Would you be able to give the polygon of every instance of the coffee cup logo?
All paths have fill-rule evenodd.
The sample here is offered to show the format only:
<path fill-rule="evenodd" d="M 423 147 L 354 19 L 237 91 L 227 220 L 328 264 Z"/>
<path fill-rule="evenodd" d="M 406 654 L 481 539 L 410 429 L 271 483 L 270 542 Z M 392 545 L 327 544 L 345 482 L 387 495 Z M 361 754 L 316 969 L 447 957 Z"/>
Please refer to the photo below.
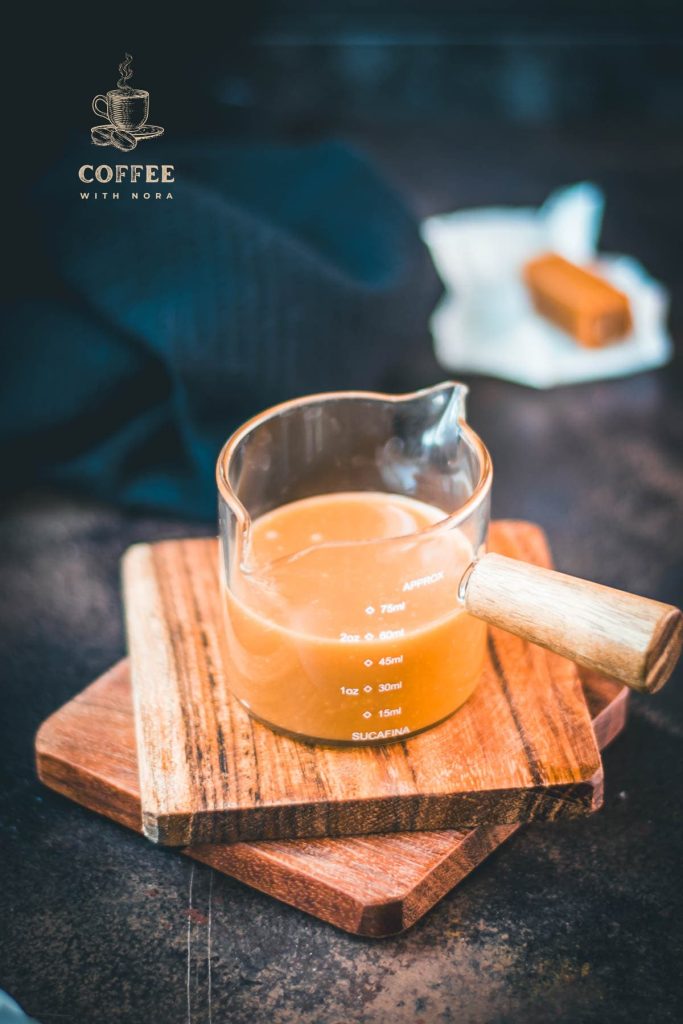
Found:
<path fill-rule="evenodd" d="M 132 76 L 132 56 L 126 52 L 125 58 L 118 68 L 120 77 L 115 88 L 106 93 L 95 96 L 92 102 L 92 110 L 106 122 L 91 128 L 91 140 L 97 146 L 112 146 L 126 153 L 134 150 L 140 141 L 162 136 L 164 128 L 148 123 L 149 111 L 149 95 L 148 91 L 131 87 L 128 83 Z"/>

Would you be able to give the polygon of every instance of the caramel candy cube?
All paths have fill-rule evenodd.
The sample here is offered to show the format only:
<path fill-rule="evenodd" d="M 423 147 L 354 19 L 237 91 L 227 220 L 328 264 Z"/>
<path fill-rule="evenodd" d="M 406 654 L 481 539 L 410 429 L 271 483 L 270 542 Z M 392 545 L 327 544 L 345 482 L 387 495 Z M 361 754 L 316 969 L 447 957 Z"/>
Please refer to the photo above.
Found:
<path fill-rule="evenodd" d="M 631 332 L 633 324 L 629 301 L 627 296 L 597 274 L 572 263 L 557 254 L 549 253 L 532 260 L 525 266 L 523 276 L 537 312 L 571 335 L 583 346 L 593 348 L 605 346 L 622 339 Z"/>

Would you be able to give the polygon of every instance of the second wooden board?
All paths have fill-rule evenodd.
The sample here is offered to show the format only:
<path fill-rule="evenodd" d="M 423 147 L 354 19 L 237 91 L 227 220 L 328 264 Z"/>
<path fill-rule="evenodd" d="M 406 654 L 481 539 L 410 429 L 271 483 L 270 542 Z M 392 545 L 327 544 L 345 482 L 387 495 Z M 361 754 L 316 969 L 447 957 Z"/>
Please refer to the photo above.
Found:
<path fill-rule="evenodd" d="M 153 841 L 169 845 L 377 833 L 515 823 L 536 818 L 576 817 L 594 810 L 602 800 L 602 765 L 575 664 L 499 630 L 490 629 L 487 661 L 480 685 L 466 705 L 444 724 L 410 740 L 381 747 L 330 748 L 299 743 L 256 723 L 228 692 L 230 666 L 225 653 L 215 540 L 201 539 L 134 546 L 124 558 L 124 589 L 136 722 L 143 831 Z M 551 560 L 542 530 L 529 523 L 499 522 L 491 527 L 490 546 L 499 553 L 547 566 Z"/>
<path fill-rule="evenodd" d="M 496 825 L 459 831 L 409 832 L 358 837 L 202 845 L 184 850 L 185 854 L 289 904 L 348 931 L 365 936 L 382 937 L 409 928 L 446 893 L 516 830 L 516 825 Z M 119 663 L 56 712 L 41 726 L 36 739 L 36 759 L 39 778 L 50 788 L 95 811 L 139 832 L 141 823 L 138 776 L 128 661 Z M 581 674 L 598 744 L 603 748 L 624 727 L 629 690 L 585 671 Z"/>

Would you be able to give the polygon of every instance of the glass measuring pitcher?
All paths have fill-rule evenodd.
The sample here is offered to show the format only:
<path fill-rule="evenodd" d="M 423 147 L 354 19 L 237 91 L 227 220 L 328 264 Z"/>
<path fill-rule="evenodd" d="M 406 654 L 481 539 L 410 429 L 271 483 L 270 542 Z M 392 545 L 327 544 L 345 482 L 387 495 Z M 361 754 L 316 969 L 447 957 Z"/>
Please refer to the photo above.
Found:
<path fill-rule="evenodd" d="M 445 719 L 471 695 L 482 669 L 486 623 L 496 625 L 644 692 L 655 692 L 666 682 L 679 657 L 683 640 L 683 615 L 672 606 L 485 551 L 492 470 L 488 451 L 464 420 L 465 386 L 451 382 L 401 397 L 353 391 L 316 395 L 285 403 L 254 417 L 232 436 L 219 456 L 220 568 L 229 661 L 229 686 L 250 713 L 270 726 L 302 739 L 343 744 L 386 742 L 416 733 Z"/>
<path fill-rule="evenodd" d="M 486 624 L 468 614 L 457 600 L 458 585 L 468 565 L 483 551 L 488 528 L 491 463 L 484 445 L 464 420 L 465 386 L 449 383 L 405 396 L 347 392 L 318 395 L 284 403 L 252 419 L 231 437 L 218 461 L 222 587 L 230 669 L 229 687 L 251 713 L 267 724 L 296 737 L 334 743 L 387 742 L 425 729 L 448 717 L 471 695 L 482 669 Z"/>

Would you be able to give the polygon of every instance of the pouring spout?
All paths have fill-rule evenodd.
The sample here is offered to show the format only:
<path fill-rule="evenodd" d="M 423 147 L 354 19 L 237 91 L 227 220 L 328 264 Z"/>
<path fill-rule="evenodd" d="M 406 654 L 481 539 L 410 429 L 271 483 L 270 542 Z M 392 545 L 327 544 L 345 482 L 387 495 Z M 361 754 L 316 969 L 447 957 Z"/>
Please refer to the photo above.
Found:
<path fill-rule="evenodd" d="M 447 439 L 459 434 L 461 422 L 466 421 L 466 400 L 469 390 L 467 386 L 458 382 L 446 381 L 428 390 L 428 394 L 432 394 L 443 401 L 443 410 L 434 429 L 434 443 L 439 444 L 446 443 Z"/>
<path fill-rule="evenodd" d="M 452 408 L 459 411 L 464 419 L 465 401 L 469 391 L 468 386 L 463 383 L 450 380 L 446 380 L 425 390 L 423 393 L 442 394 L 446 397 L 449 409 Z"/>
<path fill-rule="evenodd" d="M 469 392 L 467 385 L 455 381 L 447 380 L 432 386 L 399 397 L 399 401 L 414 405 L 416 409 L 422 408 L 431 415 L 439 411 L 444 422 L 456 423 L 461 419 L 466 419 L 466 399 Z"/>

